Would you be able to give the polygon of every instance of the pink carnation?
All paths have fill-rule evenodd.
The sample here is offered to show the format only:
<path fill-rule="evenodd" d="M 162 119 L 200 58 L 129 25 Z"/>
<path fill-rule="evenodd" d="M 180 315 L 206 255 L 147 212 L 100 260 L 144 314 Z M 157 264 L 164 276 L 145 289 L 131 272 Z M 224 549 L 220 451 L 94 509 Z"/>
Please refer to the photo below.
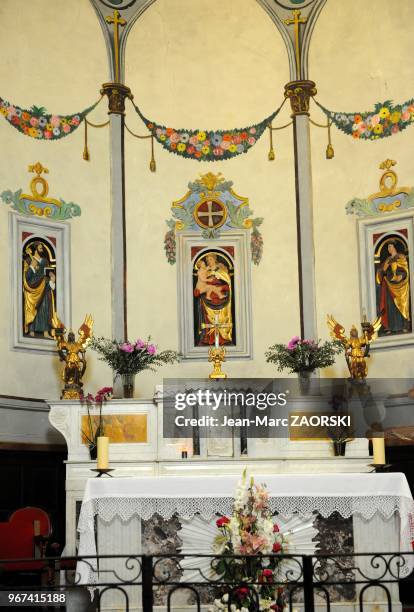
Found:
<path fill-rule="evenodd" d="M 62 128 L 65 133 L 69 133 L 71 129 L 69 124 L 64 124 Z"/>
<path fill-rule="evenodd" d="M 152 344 L 149 344 L 147 348 L 147 352 L 151 355 L 155 355 L 156 351 L 156 346 Z"/>
<path fill-rule="evenodd" d="M 293 350 L 296 348 L 300 341 L 300 337 L 298 336 L 294 336 L 289 342 L 287 346 L 288 351 L 289 350 Z"/>
<path fill-rule="evenodd" d="M 37 127 L 38 123 L 38 119 L 37 118 L 32 116 L 30 119 L 30 125 L 34 127 Z"/>
<path fill-rule="evenodd" d="M 146 345 L 145 341 L 144 341 L 141 339 L 137 339 L 135 346 L 137 349 L 141 349 L 145 347 Z"/>
<path fill-rule="evenodd" d="M 121 344 L 119 348 L 121 349 L 120 350 L 127 353 L 131 353 L 134 351 L 134 347 L 128 342 Z"/>
<path fill-rule="evenodd" d="M 50 122 L 53 127 L 59 127 L 60 123 L 60 117 L 58 116 L 52 116 L 50 120 Z"/>

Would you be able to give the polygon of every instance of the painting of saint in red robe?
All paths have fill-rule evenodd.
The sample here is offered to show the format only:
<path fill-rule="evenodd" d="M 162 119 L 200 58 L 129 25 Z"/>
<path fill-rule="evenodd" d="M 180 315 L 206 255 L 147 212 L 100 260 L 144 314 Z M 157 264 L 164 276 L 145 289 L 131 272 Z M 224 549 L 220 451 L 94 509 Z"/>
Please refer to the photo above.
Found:
<path fill-rule="evenodd" d="M 195 346 L 210 346 L 215 344 L 215 335 L 214 324 L 219 324 L 219 345 L 236 345 L 233 280 L 234 268 L 231 257 L 222 251 L 218 250 L 210 250 L 197 255 L 193 263 L 194 331 L 194 340 Z"/>

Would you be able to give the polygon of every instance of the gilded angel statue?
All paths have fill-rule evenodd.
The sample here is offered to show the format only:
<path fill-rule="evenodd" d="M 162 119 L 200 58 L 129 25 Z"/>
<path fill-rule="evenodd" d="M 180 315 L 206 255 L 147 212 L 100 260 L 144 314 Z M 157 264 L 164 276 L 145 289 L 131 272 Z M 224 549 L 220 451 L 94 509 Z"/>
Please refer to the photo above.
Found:
<path fill-rule="evenodd" d="M 367 377 L 368 371 L 366 359 L 369 355 L 370 344 L 377 338 L 377 333 L 381 326 L 381 316 L 378 316 L 373 323 L 367 322 L 365 315 L 362 324 L 362 334 L 360 337 L 357 328 L 353 325 L 351 328 L 349 337 L 346 336 L 344 327 L 336 321 L 332 315 L 327 315 L 327 322 L 332 337 L 341 341 L 345 349 L 345 356 L 352 379 L 362 381 Z"/>
<path fill-rule="evenodd" d="M 86 349 L 91 340 L 93 323 L 93 319 L 91 315 L 86 315 L 83 323 L 78 331 L 78 340 L 76 341 L 75 333 L 70 329 L 67 335 L 67 340 L 65 337 L 66 330 L 63 325 L 60 329 L 56 330 L 56 340 L 58 352 L 61 361 L 65 363 L 62 373 L 62 379 L 64 383 L 64 388 L 62 391 L 61 399 L 79 399 L 81 390 L 83 386 L 82 379 L 86 369 Z"/>

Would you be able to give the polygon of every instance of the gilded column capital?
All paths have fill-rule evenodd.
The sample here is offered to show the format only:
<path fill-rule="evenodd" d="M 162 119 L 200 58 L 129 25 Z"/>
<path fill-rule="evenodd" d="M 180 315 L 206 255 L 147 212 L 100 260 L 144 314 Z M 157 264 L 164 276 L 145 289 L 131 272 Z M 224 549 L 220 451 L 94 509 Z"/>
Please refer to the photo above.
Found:
<path fill-rule="evenodd" d="M 109 113 L 120 114 L 124 115 L 125 111 L 125 99 L 128 98 L 131 100 L 133 99 L 133 95 L 129 87 L 120 83 L 111 82 L 109 83 L 104 83 L 100 92 L 103 96 L 104 95 L 108 96 L 108 103 Z"/>
<path fill-rule="evenodd" d="M 309 108 L 310 98 L 316 95 L 317 92 L 315 82 L 308 80 L 298 80 L 289 82 L 285 86 L 285 97 L 289 98 L 290 100 L 292 111 L 292 116 L 309 114 Z"/>

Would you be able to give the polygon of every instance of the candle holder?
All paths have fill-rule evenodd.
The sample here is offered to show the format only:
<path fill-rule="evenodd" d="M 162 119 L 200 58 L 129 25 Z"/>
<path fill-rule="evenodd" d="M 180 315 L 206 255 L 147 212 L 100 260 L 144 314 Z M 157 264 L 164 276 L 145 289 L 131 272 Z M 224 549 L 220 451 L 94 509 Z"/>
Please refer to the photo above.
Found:
<path fill-rule="evenodd" d="M 102 477 L 103 475 L 107 475 L 108 477 L 112 477 L 112 475 L 108 472 L 114 471 L 114 469 L 106 468 L 95 468 L 90 470 L 98 473 L 97 474 L 96 477 Z"/>
<path fill-rule="evenodd" d="M 375 472 L 376 473 L 382 473 L 389 472 L 391 467 L 392 467 L 392 464 L 370 464 L 368 465 L 374 469 L 370 471 L 372 472 L 371 473 Z"/>
<path fill-rule="evenodd" d="M 224 347 L 213 347 L 209 349 L 209 356 L 208 361 L 213 363 L 213 371 L 209 375 L 209 379 L 223 379 L 227 378 L 227 374 L 221 370 L 221 365 L 225 360 L 226 351 Z"/>

